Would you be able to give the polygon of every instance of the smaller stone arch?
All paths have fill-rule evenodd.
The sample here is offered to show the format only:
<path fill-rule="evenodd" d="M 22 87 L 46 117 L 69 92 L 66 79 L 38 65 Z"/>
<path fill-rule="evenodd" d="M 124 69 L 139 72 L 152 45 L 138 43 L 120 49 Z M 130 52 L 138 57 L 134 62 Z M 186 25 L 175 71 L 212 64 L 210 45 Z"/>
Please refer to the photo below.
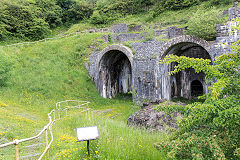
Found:
<path fill-rule="evenodd" d="M 204 88 L 202 82 L 198 80 L 193 80 L 191 83 L 191 98 L 195 98 L 199 96 L 203 95 L 204 91 Z"/>
<path fill-rule="evenodd" d="M 131 91 L 133 83 L 132 73 L 133 59 L 133 55 L 131 49 L 125 46 L 121 45 L 111 45 L 102 50 L 99 55 L 97 63 L 98 67 L 98 90 L 101 95 L 105 98 L 113 98 L 118 93 L 128 93 Z"/>
<path fill-rule="evenodd" d="M 120 51 L 125 54 L 128 58 L 131 64 L 132 67 L 133 65 L 133 53 L 131 49 L 130 48 L 120 44 L 118 45 L 112 45 L 108 46 L 101 51 L 99 55 L 100 55 L 98 58 L 98 67 L 99 69 L 99 64 L 101 60 L 104 55 L 105 54 L 110 51 L 115 50 Z"/>

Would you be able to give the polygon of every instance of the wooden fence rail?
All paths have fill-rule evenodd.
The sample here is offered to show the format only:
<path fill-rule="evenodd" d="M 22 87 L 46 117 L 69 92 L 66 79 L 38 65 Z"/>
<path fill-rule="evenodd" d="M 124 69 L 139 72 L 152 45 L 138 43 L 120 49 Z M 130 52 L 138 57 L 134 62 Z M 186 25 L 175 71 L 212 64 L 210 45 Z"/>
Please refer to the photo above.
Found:
<path fill-rule="evenodd" d="M 71 100 L 67 100 L 65 101 L 57 102 L 56 105 L 56 109 L 54 109 L 49 113 L 48 114 L 48 119 L 49 121 L 47 125 L 35 136 L 29 138 L 17 140 L 17 139 L 11 142 L 3 144 L 0 144 L 0 149 L 13 145 L 15 146 L 15 156 L 16 160 L 20 160 L 20 158 L 23 159 L 25 157 L 29 158 L 30 157 L 35 157 L 39 155 L 40 155 L 40 157 L 36 159 L 40 160 L 47 154 L 48 157 L 49 155 L 49 150 L 52 143 L 54 139 L 52 129 L 53 125 L 57 120 L 61 119 L 61 112 L 65 114 L 63 118 L 67 116 L 68 116 L 68 110 L 76 108 L 77 109 L 83 109 L 81 112 L 89 111 L 90 110 L 88 106 L 88 105 L 90 102 L 85 101 Z M 25 142 L 33 140 L 38 138 L 45 134 L 45 143 L 42 143 L 46 145 L 44 150 L 42 153 L 38 153 L 21 157 L 20 157 L 19 152 L 19 144 Z M 56 111 L 58 115 L 58 119 L 56 119 Z M 31 146 L 36 146 L 41 144 L 34 144 Z M 73 104 L 73 103 L 78 105 L 70 105 Z M 49 138 L 50 136 L 50 140 Z"/>

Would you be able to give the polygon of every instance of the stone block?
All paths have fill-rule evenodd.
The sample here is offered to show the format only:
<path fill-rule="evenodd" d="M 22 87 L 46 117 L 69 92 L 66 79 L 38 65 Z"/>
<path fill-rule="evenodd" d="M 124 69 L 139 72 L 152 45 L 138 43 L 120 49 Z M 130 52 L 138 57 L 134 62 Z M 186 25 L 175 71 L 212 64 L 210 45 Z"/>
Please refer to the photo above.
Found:
<path fill-rule="evenodd" d="M 128 32 L 128 25 L 126 24 L 115 24 L 111 27 L 111 31 L 114 33 L 124 33 Z"/>

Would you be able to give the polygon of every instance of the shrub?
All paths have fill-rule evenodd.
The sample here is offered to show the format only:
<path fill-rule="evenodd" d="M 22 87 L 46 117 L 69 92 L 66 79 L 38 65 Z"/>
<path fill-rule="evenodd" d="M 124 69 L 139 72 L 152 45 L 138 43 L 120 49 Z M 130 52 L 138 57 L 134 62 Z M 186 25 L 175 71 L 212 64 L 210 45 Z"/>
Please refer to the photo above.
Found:
<path fill-rule="evenodd" d="M 73 2 L 72 6 L 70 6 L 70 8 L 63 10 L 63 14 L 62 16 L 63 22 L 75 22 L 80 20 L 87 19 L 91 16 L 93 12 L 93 8 L 89 5 L 87 4 L 89 3 L 81 2 Z"/>
<path fill-rule="evenodd" d="M 234 2 L 232 1 L 234 0 L 210 0 L 210 5 L 228 5 Z"/>
<path fill-rule="evenodd" d="M 103 16 L 98 12 L 100 11 L 94 11 L 91 17 L 90 18 L 90 23 L 95 24 L 104 24 L 105 22 Z"/>
<path fill-rule="evenodd" d="M 199 3 L 206 1 L 207 3 L 205 4 L 209 7 L 210 6 L 227 5 L 232 3 L 232 0 L 209 0 L 211 1 L 205 0 L 161 0 L 156 2 L 155 2 L 152 8 L 151 9 L 151 15 L 152 17 L 156 17 L 163 12 L 167 10 L 178 10 L 190 7 L 194 5 L 201 4 Z"/>
<path fill-rule="evenodd" d="M 1 10 L 0 14 L 1 20 L 0 24 L 0 28 L 3 28 L 1 35 L 1 39 L 7 36 L 13 36 L 21 38 L 25 38 L 34 39 L 34 40 L 44 38 L 45 35 L 50 31 L 48 25 L 44 20 L 40 10 L 34 6 L 32 5 L 23 5 L 25 6 L 16 3 L 8 2 L 0 2 Z"/>
<path fill-rule="evenodd" d="M 187 24 L 188 28 L 187 29 L 186 34 L 193 35 L 206 40 L 215 40 L 216 36 L 216 24 L 218 24 L 224 22 L 224 19 L 217 10 L 213 9 L 212 10 L 208 12 L 198 11 L 191 17 Z"/>
<path fill-rule="evenodd" d="M 157 17 L 158 15 L 164 11 L 169 10 L 177 10 L 181 9 L 186 8 L 199 3 L 199 0 L 163 0 L 156 2 L 151 10 L 152 14 L 153 17 Z"/>
<path fill-rule="evenodd" d="M 92 16 L 90 18 L 90 23 L 95 24 L 109 24 L 118 19 L 121 15 L 118 13 L 109 12 L 105 13 L 97 11 L 94 11 Z"/>
<path fill-rule="evenodd" d="M 36 6 L 37 6 L 41 9 L 41 13 L 42 12 L 46 22 L 51 26 L 49 27 L 55 27 L 62 24 L 62 10 L 60 6 L 58 6 L 54 0 L 36 0 Z"/>
<path fill-rule="evenodd" d="M 141 12 L 148 11 L 148 8 L 154 4 L 154 1 L 152 0 L 118 0 L 120 1 L 111 0 L 105 1 L 107 0 L 97 1 L 97 10 L 102 11 L 105 13 L 108 12 L 116 12 L 122 15 L 129 14 L 136 14 Z"/>
<path fill-rule="evenodd" d="M 71 7 L 74 3 L 74 1 L 72 0 L 56 0 L 56 4 L 62 8 L 62 10 L 66 10 L 71 8 Z"/>
<path fill-rule="evenodd" d="M 121 0 L 117 1 L 111 0 L 101 0 L 96 2 L 96 8 L 92 15 L 90 19 L 90 23 L 95 24 L 107 24 L 112 23 L 112 22 L 120 17 L 124 16 L 128 14 L 135 14 L 146 11 L 150 8 L 150 6 L 154 4 L 154 1 L 152 0 Z"/>

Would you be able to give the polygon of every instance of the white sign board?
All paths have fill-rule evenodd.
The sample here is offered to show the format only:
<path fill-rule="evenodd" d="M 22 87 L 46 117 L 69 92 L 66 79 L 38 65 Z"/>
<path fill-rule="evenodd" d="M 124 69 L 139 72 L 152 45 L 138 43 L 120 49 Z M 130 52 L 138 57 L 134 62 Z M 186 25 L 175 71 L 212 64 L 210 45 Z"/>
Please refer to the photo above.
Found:
<path fill-rule="evenodd" d="M 99 137 L 98 127 L 96 126 L 90 126 L 92 127 L 87 127 L 79 128 L 75 129 L 77 130 L 77 141 L 84 141 L 98 139 Z"/>

